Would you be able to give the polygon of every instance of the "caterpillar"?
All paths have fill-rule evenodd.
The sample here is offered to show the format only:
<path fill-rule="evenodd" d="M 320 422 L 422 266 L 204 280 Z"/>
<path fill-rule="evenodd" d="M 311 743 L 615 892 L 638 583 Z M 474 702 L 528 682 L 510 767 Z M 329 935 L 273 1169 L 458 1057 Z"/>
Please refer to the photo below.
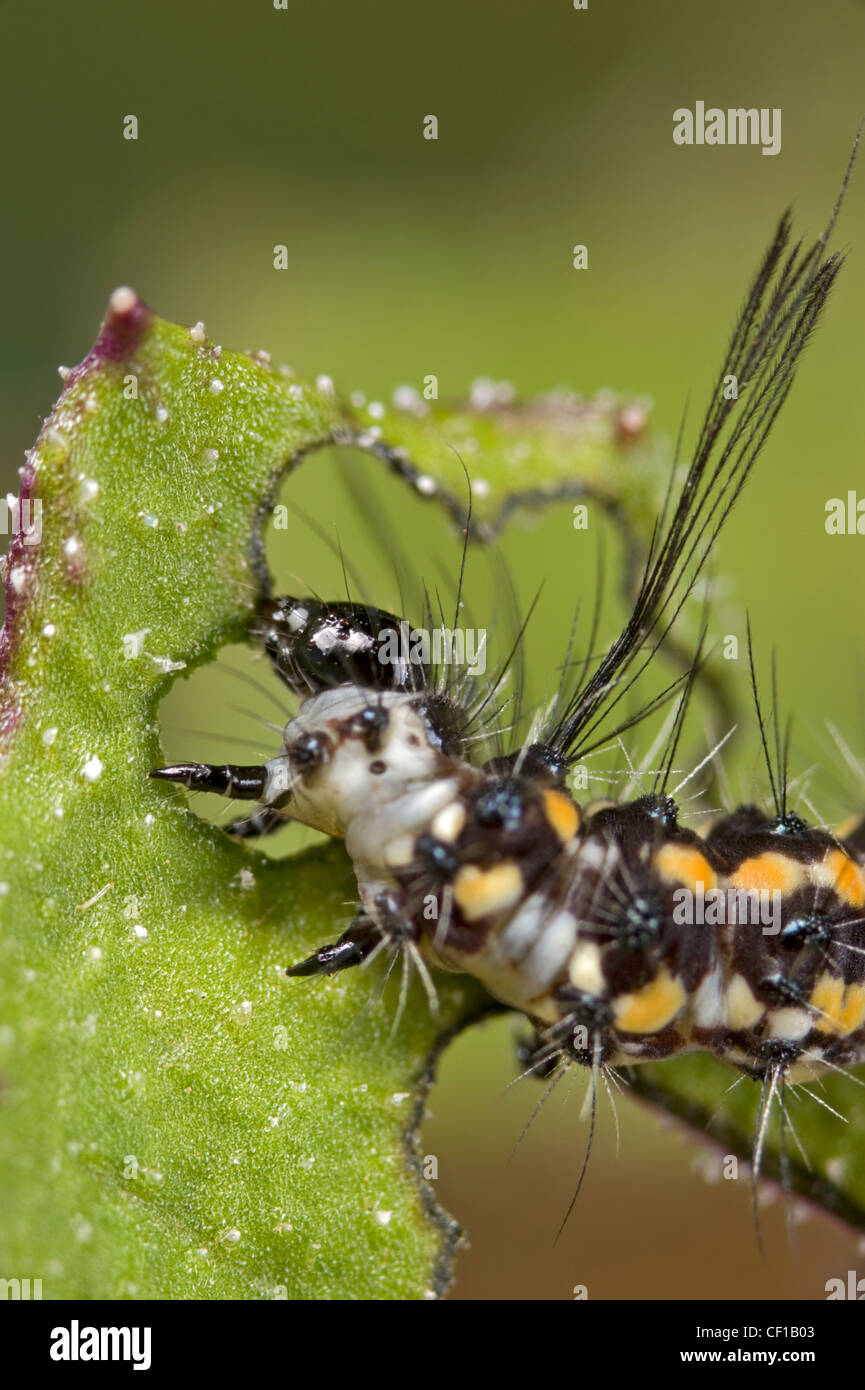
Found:
<path fill-rule="evenodd" d="M 844 260 L 828 248 L 851 167 L 828 226 L 813 245 L 792 244 L 790 214 L 784 214 L 745 298 L 680 486 L 674 468 L 627 619 L 603 654 L 593 657 L 594 631 L 580 663 L 566 653 L 559 690 L 516 745 L 495 750 L 508 662 L 480 683 L 452 662 L 406 645 L 407 619 L 365 603 L 288 595 L 261 599 L 251 630 L 282 682 L 301 702 L 274 757 L 260 765 L 181 763 L 152 770 L 154 778 L 258 804 L 256 810 L 226 827 L 237 838 L 269 834 L 290 819 L 344 840 L 357 880 L 360 909 L 340 937 L 286 970 L 291 978 L 335 974 L 387 951 L 411 960 L 434 998 L 433 968 L 472 975 L 501 1004 L 526 1016 L 535 1034 L 524 1065 L 538 1075 L 572 1063 L 589 1069 L 594 1087 L 602 1070 L 704 1051 L 762 1083 L 763 1102 L 754 1155 L 757 1172 L 771 1106 L 789 1080 L 865 1060 L 865 814 L 833 832 L 811 825 L 787 807 L 785 755 L 778 741 L 774 765 L 751 662 L 757 718 L 774 796 L 768 811 L 747 804 L 720 815 L 700 832 L 682 825 L 671 773 L 702 658 L 702 639 L 685 672 L 632 714 L 622 703 L 667 643 L 769 436 Z M 579 802 L 570 788 L 574 767 L 668 702 L 673 709 L 652 790 L 630 801 Z M 427 628 L 453 644 L 454 632 L 427 598 Z M 458 615 L 471 523 L 469 503 L 456 609 Z"/>

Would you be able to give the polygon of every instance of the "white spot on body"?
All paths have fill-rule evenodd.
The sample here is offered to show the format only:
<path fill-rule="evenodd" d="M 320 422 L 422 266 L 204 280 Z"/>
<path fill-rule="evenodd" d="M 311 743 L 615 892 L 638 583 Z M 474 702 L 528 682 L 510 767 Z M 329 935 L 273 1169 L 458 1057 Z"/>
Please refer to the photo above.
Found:
<path fill-rule="evenodd" d="M 395 868 L 404 867 L 410 864 L 414 856 L 414 837 L 410 835 L 399 836 L 386 847 L 384 853 L 384 859 L 387 866 Z"/>
<path fill-rule="evenodd" d="M 454 801 L 436 814 L 430 824 L 430 832 L 436 838 L 449 843 L 456 840 L 464 827 L 466 820 L 466 810 L 460 801 Z"/>
<path fill-rule="evenodd" d="M 542 894 L 531 894 L 512 916 L 498 937 L 498 944 L 502 954 L 507 961 L 514 963 L 521 962 L 537 939 L 544 915 L 550 911 Z"/>
<path fill-rule="evenodd" d="M 606 988 L 602 970 L 600 946 L 596 943 L 587 941 L 578 941 L 573 950 L 569 964 L 569 978 L 572 985 L 583 993 L 593 996 L 601 996 Z"/>
<path fill-rule="evenodd" d="M 719 1027 L 725 1022 L 726 1010 L 722 976 L 720 971 L 717 967 L 706 975 L 695 992 L 692 1003 L 692 1013 L 695 1027 L 709 1029 Z"/>
<path fill-rule="evenodd" d="M 812 1026 L 812 1017 L 806 1009 L 793 1007 L 785 1007 L 769 1012 L 769 1037 L 796 1041 L 807 1035 Z"/>
<path fill-rule="evenodd" d="M 592 869 L 597 870 L 605 876 L 611 873 L 619 857 L 619 852 L 616 846 L 589 839 L 581 844 L 578 849 L 577 860 L 580 869 Z"/>
<path fill-rule="evenodd" d="M 742 974 L 736 974 L 729 984 L 726 997 L 726 1021 L 728 1026 L 735 1031 L 750 1029 L 761 1019 L 765 1011 L 764 1006 L 757 1000 Z"/>
<path fill-rule="evenodd" d="M 92 783 L 97 781 L 101 777 L 104 765 L 98 755 L 89 755 L 81 769 L 81 775 L 88 781 Z"/>
<path fill-rule="evenodd" d="M 540 936 L 524 962 L 524 970 L 538 992 L 547 988 L 566 963 L 573 949 L 577 930 L 576 919 L 572 913 L 564 910 L 557 912 L 542 925 Z"/>

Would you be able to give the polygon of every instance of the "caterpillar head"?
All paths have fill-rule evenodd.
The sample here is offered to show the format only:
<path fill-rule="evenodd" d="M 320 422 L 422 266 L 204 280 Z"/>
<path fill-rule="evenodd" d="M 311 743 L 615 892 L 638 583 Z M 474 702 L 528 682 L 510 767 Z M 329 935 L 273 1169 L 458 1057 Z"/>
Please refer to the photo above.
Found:
<path fill-rule="evenodd" d="M 455 778 L 462 767 L 456 710 L 447 697 L 342 685 L 310 697 L 284 729 L 284 752 L 267 764 L 266 801 L 294 819 L 331 835 L 342 836 L 371 845 L 374 838 L 382 843 L 423 823 L 439 804 L 454 796 Z"/>

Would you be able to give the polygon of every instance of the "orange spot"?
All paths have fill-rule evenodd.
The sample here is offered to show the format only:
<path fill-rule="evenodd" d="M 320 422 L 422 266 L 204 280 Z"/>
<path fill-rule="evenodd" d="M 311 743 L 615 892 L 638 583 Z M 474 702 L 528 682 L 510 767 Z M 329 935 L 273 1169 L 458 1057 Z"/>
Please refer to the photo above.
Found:
<path fill-rule="evenodd" d="M 835 828 L 833 832 L 835 838 L 842 840 L 846 839 L 850 836 L 861 826 L 863 817 L 860 815 L 852 815 L 846 819 Z"/>
<path fill-rule="evenodd" d="M 685 992 L 681 980 L 672 978 L 663 968 L 658 976 L 633 994 L 621 996 L 614 1002 L 615 1024 L 620 1031 L 631 1033 L 654 1033 L 664 1028 L 681 1009 L 685 1001 Z"/>
<path fill-rule="evenodd" d="M 454 898 L 466 921 L 473 921 L 486 915 L 501 912 L 515 905 L 523 894 L 523 877 L 517 865 L 512 862 L 504 862 L 484 871 L 472 865 L 466 865 L 459 872 L 454 882 Z"/>
<path fill-rule="evenodd" d="M 729 882 L 732 887 L 747 891 L 772 891 L 791 892 L 800 885 L 804 877 L 803 865 L 779 852 L 768 851 L 760 855 L 744 860 L 731 876 Z"/>
<path fill-rule="evenodd" d="M 655 857 L 655 866 L 661 875 L 668 881 L 682 884 L 695 892 L 698 884 L 702 884 L 704 891 L 715 888 L 717 882 L 715 873 L 708 861 L 699 851 L 691 847 L 677 844 L 667 844 L 660 849 Z"/>
<path fill-rule="evenodd" d="M 845 1035 L 856 1031 L 865 1020 L 865 987 L 851 983 L 845 990 L 843 980 L 827 973 L 820 976 L 813 990 L 810 1002 L 814 1009 L 819 1011 L 819 1016 L 815 1021 L 815 1025 L 820 1032 Z"/>
<path fill-rule="evenodd" d="M 579 828 L 580 820 L 578 807 L 566 793 L 553 789 L 547 789 L 542 792 L 545 808 L 545 813 L 548 821 L 562 841 L 566 842 L 573 838 Z"/>
<path fill-rule="evenodd" d="M 831 850 L 821 863 L 811 867 L 811 879 L 817 884 L 831 889 L 852 906 L 858 908 L 865 906 L 865 883 L 860 866 L 840 850 Z"/>

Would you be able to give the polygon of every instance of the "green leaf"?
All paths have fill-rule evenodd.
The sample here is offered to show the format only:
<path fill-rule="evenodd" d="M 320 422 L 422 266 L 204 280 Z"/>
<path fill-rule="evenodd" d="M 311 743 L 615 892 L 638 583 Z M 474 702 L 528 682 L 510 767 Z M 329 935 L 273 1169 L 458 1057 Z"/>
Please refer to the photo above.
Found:
<path fill-rule="evenodd" d="M 312 984 L 286 980 L 282 968 L 336 935 L 351 915 L 356 886 L 341 845 L 278 861 L 234 843 L 190 812 L 184 794 L 146 778 L 160 757 L 156 709 L 171 683 L 241 636 L 264 577 L 260 530 L 280 475 L 306 453 L 331 443 L 359 443 L 462 521 L 465 463 L 473 476 L 480 533 L 490 539 L 512 511 L 558 497 L 594 497 L 625 532 L 648 531 L 665 473 L 659 450 L 629 406 L 610 397 L 588 404 L 560 396 L 518 406 L 487 386 L 454 412 L 412 401 L 397 411 L 344 413 L 326 380 L 313 389 L 258 359 L 219 351 L 202 333 L 161 323 L 128 291 L 117 291 L 93 352 L 69 376 L 23 472 L 21 499 L 42 504 L 40 543 L 15 536 L 7 565 L 7 623 L 0 642 L 0 992 L 0 1185 L 4 1194 L 0 1259 L 6 1277 L 42 1278 L 46 1297 L 413 1298 L 442 1291 L 459 1231 L 420 1179 L 416 1134 L 436 1049 L 490 1003 L 473 981 L 440 977 L 441 1016 L 434 1020 L 416 979 L 401 1010 L 398 979 L 385 983 L 385 965 Z M 794 1185 L 854 1224 L 863 1224 L 865 1170 L 859 1154 L 865 1109 L 850 1078 L 832 1076 L 823 1095 L 851 1124 L 804 1100 L 792 1114 L 815 1173 L 792 1157 Z M 729 1152 L 749 1154 L 760 1090 L 705 1057 L 634 1070 L 634 1090 L 700 1132 L 707 1125 Z M 778 1119 L 769 1127 L 764 1168 L 779 1172 Z"/>
<path fill-rule="evenodd" d="M 472 478 L 473 530 L 476 538 L 491 541 L 515 512 L 565 499 L 596 501 L 631 540 L 636 535 L 648 536 L 669 465 L 663 448 L 648 430 L 648 403 L 604 392 L 589 401 L 564 390 L 526 401 L 516 400 L 509 384 L 482 380 L 475 383 L 469 401 L 445 404 L 427 400 L 407 387 L 396 392 L 393 408 L 375 402 L 356 410 L 354 442 L 383 458 L 406 477 L 422 496 L 435 498 L 463 526 L 467 503 L 466 470 Z"/>
<path fill-rule="evenodd" d="M 356 892 L 345 853 L 337 845 L 287 862 L 270 862 L 203 823 L 186 808 L 186 798 L 146 777 L 160 761 L 156 705 L 172 680 L 239 634 L 256 595 L 261 562 L 256 541 L 258 517 L 284 467 L 331 438 L 340 418 L 331 389 L 300 386 L 267 364 L 214 348 L 201 333 L 161 323 L 128 291 L 118 291 L 92 353 L 71 375 L 29 458 L 21 497 L 42 502 L 42 544 L 17 537 L 9 557 L 2 697 L 0 1024 L 2 1233 L 0 1267 L 8 1277 L 42 1277 L 44 1297 L 415 1298 L 442 1287 L 457 1232 L 419 1180 L 411 1136 L 421 1113 L 429 1058 L 441 1036 L 468 1015 L 478 994 L 456 979 L 442 989 L 442 1019 L 435 1023 L 417 983 L 394 1036 L 394 986 L 379 1009 L 380 966 L 355 983 L 286 981 L 281 970 L 339 932 Z"/>

